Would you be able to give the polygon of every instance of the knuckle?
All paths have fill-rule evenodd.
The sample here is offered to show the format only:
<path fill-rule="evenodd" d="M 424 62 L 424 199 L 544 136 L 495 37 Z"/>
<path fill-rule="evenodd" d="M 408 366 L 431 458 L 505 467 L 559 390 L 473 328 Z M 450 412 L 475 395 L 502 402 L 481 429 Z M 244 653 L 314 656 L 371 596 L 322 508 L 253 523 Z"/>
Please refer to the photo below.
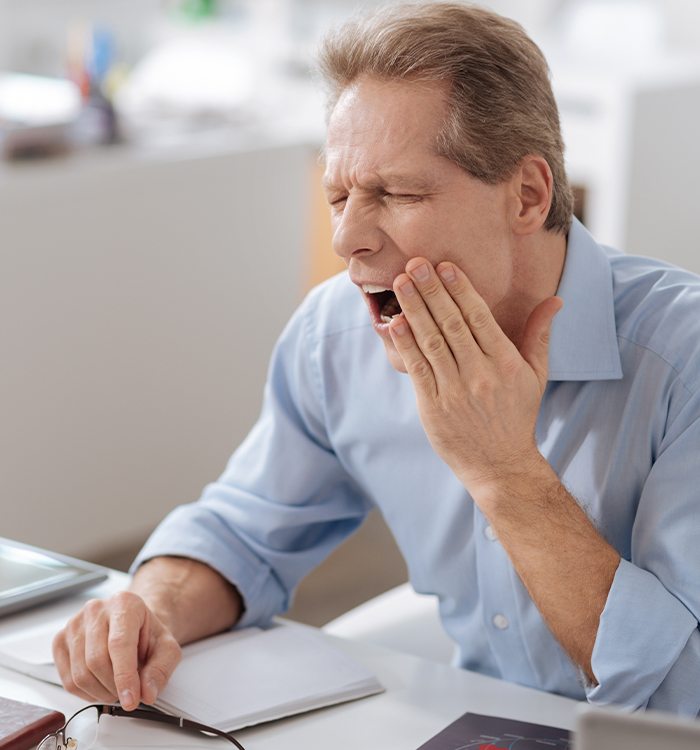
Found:
<path fill-rule="evenodd" d="M 66 639 L 70 639 L 75 633 L 82 629 L 83 625 L 83 611 L 79 612 L 68 620 L 63 630 L 65 634 Z"/>
<path fill-rule="evenodd" d="M 423 344 L 424 351 L 429 354 L 438 354 L 443 352 L 445 348 L 445 341 L 441 333 L 434 333 L 427 336 Z"/>
<path fill-rule="evenodd" d="M 129 690 L 135 691 L 139 686 L 138 677 L 137 673 L 124 670 L 122 671 L 115 671 L 113 675 L 115 686 L 118 691 Z"/>
<path fill-rule="evenodd" d="M 430 378 L 431 372 L 431 368 L 429 364 L 423 360 L 421 360 L 413 364 L 412 371 L 413 375 L 417 378 L 421 380 Z"/>
<path fill-rule="evenodd" d="M 433 298 L 438 296 L 444 287 L 433 278 L 432 278 L 422 284 L 421 290 L 424 295 Z"/>
<path fill-rule="evenodd" d="M 122 591 L 117 593 L 112 597 L 112 601 L 115 606 L 120 609 L 129 609 L 143 605 L 143 600 L 135 593 L 127 591 Z"/>
<path fill-rule="evenodd" d="M 462 295 L 468 291 L 468 287 L 465 283 L 463 278 L 458 274 L 454 280 L 450 282 L 450 295 Z"/>
<path fill-rule="evenodd" d="M 173 636 L 169 636 L 163 639 L 162 649 L 165 655 L 173 659 L 175 658 L 179 661 L 182 654 L 182 649 L 176 640 Z"/>
<path fill-rule="evenodd" d="M 481 306 L 478 306 L 469 311 L 467 315 L 467 320 L 470 327 L 475 330 L 485 329 L 490 324 L 490 314 L 487 309 Z"/>
<path fill-rule="evenodd" d="M 471 390 L 477 400 L 484 401 L 490 397 L 493 391 L 493 383 L 487 378 L 480 377 L 472 379 L 471 384 Z"/>
<path fill-rule="evenodd" d="M 89 599 L 83 606 L 83 612 L 89 616 L 93 617 L 99 615 L 103 611 L 104 605 L 102 601 L 98 599 Z"/>
<path fill-rule="evenodd" d="M 448 315 L 443 322 L 443 328 L 446 334 L 455 337 L 464 336 L 466 327 L 464 319 L 461 313 L 456 312 Z"/>
<path fill-rule="evenodd" d="M 521 368 L 521 363 L 518 358 L 512 357 L 508 357 L 501 362 L 501 370 L 503 374 L 509 378 L 512 378 L 518 374 Z"/>
<path fill-rule="evenodd" d="M 84 629 L 77 625 L 67 629 L 67 636 L 66 641 L 67 645 L 67 649 L 71 654 L 82 649 L 84 642 Z"/>
<path fill-rule="evenodd" d="M 56 633 L 52 640 L 52 654 L 61 653 L 66 650 L 66 641 L 65 628 Z"/>
<path fill-rule="evenodd" d="M 123 649 L 131 643 L 131 640 L 127 631 L 120 628 L 110 630 L 107 641 L 108 651 L 119 650 Z"/>

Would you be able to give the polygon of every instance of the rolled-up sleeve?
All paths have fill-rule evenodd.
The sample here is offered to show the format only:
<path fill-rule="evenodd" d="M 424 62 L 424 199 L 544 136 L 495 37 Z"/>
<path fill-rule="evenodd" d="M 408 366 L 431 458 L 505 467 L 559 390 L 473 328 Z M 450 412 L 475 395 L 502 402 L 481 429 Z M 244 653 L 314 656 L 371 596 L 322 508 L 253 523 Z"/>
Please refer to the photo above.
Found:
<path fill-rule="evenodd" d="M 587 687 L 588 701 L 598 704 L 619 704 L 630 709 L 651 708 L 692 716 L 700 714 L 700 632 L 697 627 L 700 616 L 700 476 L 697 469 L 700 452 L 700 419 L 690 419 L 698 414 L 698 400 L 690 398 L 668 430 L 652 470 L 644 486 L 632 531 L 631 560 L 621 560 L 602 614 L 592 656 L 592 668 L 599 685 Z"/>
<path fill-rule="evenodd" d="M 258 422 L 230 460 L 221 478 L 206 487 L 199 501 L 177 508 L 159 525 L 133 563 L 131 571 L 150 558 L 167 554 L 188 557 L 207 563 L 237 587 L 245 603 L 245 613 L 239 625 L 262 624 L 289 607 L 292 591 L 301 579 L 359 526 L 373 505 L 339 463 L 327 436 L 320 382 L 319 344 L 314 334 L 314 297 L 312 292 L 288 324 L 273 353 L 264 394 L 262 411 Z"/>

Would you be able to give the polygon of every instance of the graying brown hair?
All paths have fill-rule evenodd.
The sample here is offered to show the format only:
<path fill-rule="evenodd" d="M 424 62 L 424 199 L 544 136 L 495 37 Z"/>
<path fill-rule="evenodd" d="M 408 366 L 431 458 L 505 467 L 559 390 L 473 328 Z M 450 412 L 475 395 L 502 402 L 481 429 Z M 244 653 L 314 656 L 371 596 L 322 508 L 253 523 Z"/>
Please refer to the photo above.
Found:
<path fill-rule="evenodd" d="M 564 150 L 557 107 L 550 84 L 549 69 L 543 54 L 518 23 L 481 8 L 454 3 L 408 3 L 385 8 L 370 15 L 349 21 L 325 38 L 319 54 L 319 67 L 328 87 L 328 110 L 330 114 L 343 90 L 362 75 L 388 79 L 447 82 L 450 87 L 448 116 L 438 137 L 437 150 L 477 179 L 493 185 L 510 177 L 527 154 L 537 154 L 546 160 L 553 174 L 553 197 L 544 228 L 563 233 L 569 230 L 573 209 L 573 199 L 564 166 Z"/>

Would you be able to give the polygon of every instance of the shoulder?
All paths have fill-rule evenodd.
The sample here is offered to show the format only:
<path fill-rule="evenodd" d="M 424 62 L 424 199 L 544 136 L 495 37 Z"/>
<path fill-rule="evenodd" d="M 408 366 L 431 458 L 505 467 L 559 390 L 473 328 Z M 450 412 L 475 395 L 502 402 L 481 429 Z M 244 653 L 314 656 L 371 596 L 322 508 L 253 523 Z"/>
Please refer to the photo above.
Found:
<path fill-rule="evenodd" d="M 609 258 L 612 275 L 617 333 L 621 346 L 630 345 L 644 349 L 666 362 L 677 374 L 688 389 L 694 392 L 700 391 L 700 276 L 662 261 L 644 257 L 621 254 L 605 248 Z"/>

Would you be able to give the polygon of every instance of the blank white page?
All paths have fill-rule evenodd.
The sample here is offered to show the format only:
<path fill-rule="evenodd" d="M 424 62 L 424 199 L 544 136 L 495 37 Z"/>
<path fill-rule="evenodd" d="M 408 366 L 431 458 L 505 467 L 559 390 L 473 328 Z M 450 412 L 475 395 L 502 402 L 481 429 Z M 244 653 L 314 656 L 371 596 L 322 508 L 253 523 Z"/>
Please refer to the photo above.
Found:
<path fill-rule="evenodd" d="M 381 686 L 367 669 L 327 642 L 322 634 L 292 625 L 283 625 L 264 631 L 241 631 L 223 634 L 185 647 L 182 661 L 156 703 L 170 711 L 228 730 L 335 702 L 339 700 L 381 691 Z"/>

